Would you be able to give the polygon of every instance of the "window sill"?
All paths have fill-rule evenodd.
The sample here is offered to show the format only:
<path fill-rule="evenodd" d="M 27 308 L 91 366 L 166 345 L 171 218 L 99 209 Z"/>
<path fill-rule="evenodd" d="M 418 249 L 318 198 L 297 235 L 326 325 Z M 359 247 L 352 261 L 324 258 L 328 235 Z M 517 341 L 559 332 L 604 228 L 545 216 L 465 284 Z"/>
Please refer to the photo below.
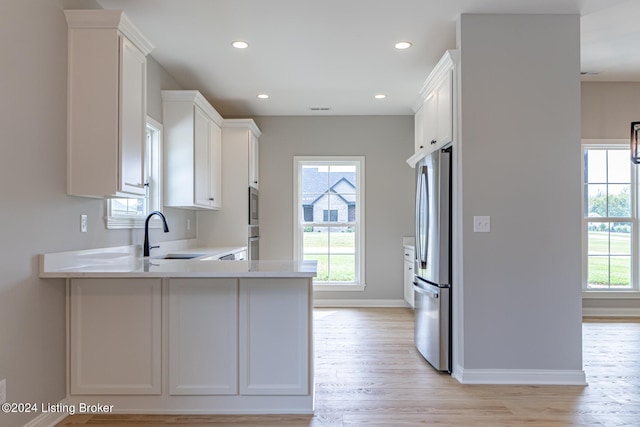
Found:
<path fill-rule="evenodd" d="M 632 291 L 626 290 L 624 291 L 582 291 L 582 299 L 640 299 L 640 291 Z"/>
<path fill-rule="evenodd" d="M 105 225 L 107 229 L 143 229 L 145 223 L 146 217 L 133 217 L 115 216 L 105 217 Z M 149 228 L 152 229 L 161 228 L 162 226 L 160 219 L 155 217 L 150 220 L 149 224 Z"/>
<path fill-rule="evenodd" d="M 364 291 L 366 284 L 313 284 L 313 291 Z"/>

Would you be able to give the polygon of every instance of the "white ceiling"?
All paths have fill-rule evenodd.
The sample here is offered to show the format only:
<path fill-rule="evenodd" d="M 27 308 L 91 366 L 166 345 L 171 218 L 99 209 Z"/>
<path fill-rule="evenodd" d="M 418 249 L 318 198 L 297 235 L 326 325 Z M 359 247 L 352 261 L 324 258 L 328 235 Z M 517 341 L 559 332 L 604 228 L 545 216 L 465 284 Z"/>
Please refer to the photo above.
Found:
<path fill-rule="evenodd" d="M 456 49 L 456 20 L 461 13 L 576 13 L 581 15 L 581 43 L 582 71 L 599 74 L 584 76 L 582 80 L 640 81 L 640 1 L 635 0 L 130 0 L 97 0 L 104 9 L 122 9 L 156 47 L 151 54 L 185 89 L 199 89 L 223 116 L 292 115 L 412 115 L 411 107 L 424 80 L 446 49 Z M 246 40 L 250 45 L 249 49 L 239 50 L 230 47 L 233 40 Z M 397 51 L 393 44 L 402 40 L 412 41 L 412 49 Z M 309 107 L 329 107 L 330 111 L 312 112 Z M 375 100 L 374 94 L 386 93 L 387 99 Z M 258 93 L 267 93 L 271 98 L 263 100 L 257 98 Z"/>

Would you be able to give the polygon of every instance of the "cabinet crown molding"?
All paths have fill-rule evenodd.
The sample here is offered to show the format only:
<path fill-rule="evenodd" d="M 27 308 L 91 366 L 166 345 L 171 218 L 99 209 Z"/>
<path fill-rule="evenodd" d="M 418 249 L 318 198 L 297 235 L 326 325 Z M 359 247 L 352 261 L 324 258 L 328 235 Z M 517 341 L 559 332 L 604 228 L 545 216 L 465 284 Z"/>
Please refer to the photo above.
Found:
<path fill-rule="evenodd" d="M 64 11 L 69 29 L 114 29 L 119 31 L 123 34 L 146 56 L 156 47 L 148 40 L 124 13 L 122 10 L 109 10 L 91 9 L 87 10 L 77 9 L 69 9 Z"/>
<path fill-rule="evenodd" d="M 218 126 L 222 126 L 224 120 L 222 117 L 202 94 L 197 90 L 162 90 L 161 94 L 163 101 L 182 102 L 190 102 L 195 104 L 203 110 Z"/>
<path fill-rule="evenodd" d="M 422 105 L 427 96 L 448 71 L 449 71 L 456 66 L 458 55 L 458 50 L 447 50 L 428 76 L 419 91 L 419 96 L 413 107 L 413 111 L 417 112 Z"/>
<path fill-rule="evenodd" d="M 261 132 L 253 119 L 225 119 L 222 124 L 222 128 L 241 128 L 250 130 L 255 136 L 259 138 L 261 136 Z"/>

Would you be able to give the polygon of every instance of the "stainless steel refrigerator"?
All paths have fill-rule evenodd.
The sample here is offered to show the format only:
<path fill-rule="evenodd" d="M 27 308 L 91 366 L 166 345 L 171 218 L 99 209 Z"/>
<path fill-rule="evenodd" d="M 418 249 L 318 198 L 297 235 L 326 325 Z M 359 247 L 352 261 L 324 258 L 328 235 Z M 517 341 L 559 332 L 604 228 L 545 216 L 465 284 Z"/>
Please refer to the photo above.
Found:
<path fill-rule="evenodd" d="M 451 228 L 451 169 L 452 147 L 437 150 L 427 156 L 416 165 L 416 240 L 415 244 L 416 264 L 414 282 L 415 308 L 415 343 L 418 350 L 436 370 L 451 372 L 451 246 L 452 233 Z"/>

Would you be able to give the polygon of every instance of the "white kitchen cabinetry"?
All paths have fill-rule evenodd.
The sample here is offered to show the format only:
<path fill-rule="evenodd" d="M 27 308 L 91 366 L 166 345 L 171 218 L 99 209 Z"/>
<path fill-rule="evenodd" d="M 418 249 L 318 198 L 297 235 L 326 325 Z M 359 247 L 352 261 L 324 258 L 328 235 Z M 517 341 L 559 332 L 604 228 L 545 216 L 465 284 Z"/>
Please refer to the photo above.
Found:
<path fill-rule="evenodd" d="M 169 393 L 173 395 L 233 395 L 238 393 L 238 279 L 183 278 L 170 280 L 169 289 Z"/>
<path fill-rule="evenodd" d="M 249 132 L 249 185 L 257 189 L 259 188 L 259 144 L 258 135 L 260 134 L 259 129 L 257 132 L 254 130 Z"/>
<path fill-rule="evenodd" d="M 231 171 L 224 170 L 225 180 L 229 175 L 232 180 L 239 180 L 238 187 L 247 185 L 257 189 L 259 186 L 259 139 L 261 132 L 252 119 L 225 119 L 222 125 L 224 146 L 223 157 L 226 163 L 231 160 L 238 167 Z"/>
<path fill-rule="evenodd" d="M 423 100 L 417 105 L 414 118 L 414 124 L 415 148 L 414 152 L 418 152 L 424 147 L 425 119 L 425 108 Z"/>
<path fill-rule="evenodd" d="M 164 138 L 164 159 L 165 164 L 164 175 L 164 206 L 194 209 L 222 209 L 222 135 L 221 130 L 222 118 L 217 112 L 198 91 L 172 91 L 162 91 L 163 104 Z"/>
<path fill-rule="evenodd" d="M 161 279 L 94 279 L 72 279 L 70 285 L 70 308 L 69 313 L 70 343 L 70 395 L 161 395 Z"/>
<path fill-rule="evenodd" d="M 411 308 L 414 308 L 414 298 L 413 283 L 414 279 L 415 257 L 415 248 L 411 246 L 406 245 L 403 246 L 404 266 L 404 298 Z"/>
<path fill-rule="evenodd" d="M 412 157 L 417 157 L 416 161 L 409 161 L 412 167 L 418 159 L 454 140 L 454 99 L 456 91 L 454 81 L 454 74 L 457 55 L 456 51 L 448 50 L 427 78 L 420 92 L 420 97 L 414 106 L 415 116 L 415 153 Z"/>
<path fill-rule="evenodd" d="M 311 382 L 310 376 L 311 338 L 309 320 L 311 307 L 309 279 L 285 279 L 240 279 L 240 336 L 244 339 L 240 340 L 240 394 L 245 395 L 309 395 Z"/>
<path fill-rule="evenodd" d="M 253 279 L 171 278 L 169 286 L 169 394 L 174 395 L 238 395 L 243 396 L 310 395 L 310 370 L 311 340 L 309 318 L 311 312 L 310 297 L 310 283 L 308 279 Z"/>
<path fill-rule="evenodd" d="M 222 157 L 223 161 L 222 188 L 224 196 L 224 208 L 214 214 L 203 212 L 198 214 L 199 239 L 206 244 L 228 246 L 247 246 L 250 234 L 249 225 L 249 201 L 248 186 L 258 187 L 258 143 L 261 132 L 252 119 L 225 119 L 222 124 Z"/>
<path fill-rule="evenodd" d="M 65 10 L 68 27 L 68 58 L 67 191 L 70 195 L 94 197 L 143 197 L 145 193 L 144 150 L 146 137 L 146 56 L 153 47 L 120 10 Z"/>

